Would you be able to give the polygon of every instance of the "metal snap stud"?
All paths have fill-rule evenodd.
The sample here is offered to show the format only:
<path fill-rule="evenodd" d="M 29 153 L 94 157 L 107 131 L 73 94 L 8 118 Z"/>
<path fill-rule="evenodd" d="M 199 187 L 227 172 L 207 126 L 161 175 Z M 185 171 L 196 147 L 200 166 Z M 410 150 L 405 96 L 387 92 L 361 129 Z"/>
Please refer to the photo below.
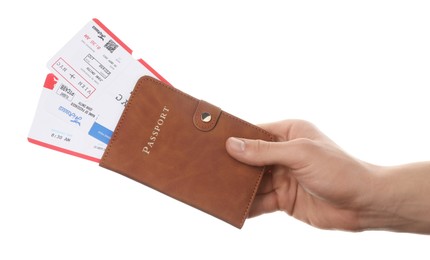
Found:
<path fill-rule="evenodd" d="M 210 122 L 211 120 L 211 114 L 207 112 L 203 112 L 201 115 L 201 120 L 206 123 Z"/>

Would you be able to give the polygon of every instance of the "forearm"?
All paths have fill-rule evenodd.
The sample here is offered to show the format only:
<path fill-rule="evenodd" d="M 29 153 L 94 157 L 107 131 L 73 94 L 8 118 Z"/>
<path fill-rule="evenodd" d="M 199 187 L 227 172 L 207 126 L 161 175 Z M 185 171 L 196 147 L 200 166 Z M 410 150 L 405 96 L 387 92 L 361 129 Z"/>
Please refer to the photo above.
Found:
<path fill-rule="evenodd" d="M 408 232 L 430 234 L 430 162 L 423 162 L 392 167 L 380 167 L 378 172 L 375 175 L 375 179 L 372 194 L 372 200 L 369 204 L 368 210 L 363 212 L 362 225 L 365 229 L 380 229 L 403 232 Z"/>

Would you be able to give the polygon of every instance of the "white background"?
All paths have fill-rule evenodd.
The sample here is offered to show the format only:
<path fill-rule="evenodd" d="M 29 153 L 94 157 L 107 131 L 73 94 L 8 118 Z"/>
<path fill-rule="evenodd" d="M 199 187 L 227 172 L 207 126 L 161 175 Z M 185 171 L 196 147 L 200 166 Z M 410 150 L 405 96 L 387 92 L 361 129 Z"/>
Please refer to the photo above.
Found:
<path fill-rule="evenodd" d="M 141 57 L 177 88 L 219 106 L 225 110 L 255 124 L 290 118 L 306 119 L 314 123 L 349 153 L 361 159 L 380 165 L 392 165 L 430 159 L 429 91 L 430 77 L 430 4 L 426 1 L 212 1 L 43 1 L 11 1 L 0 9 L 1 47 L 0 73 L 1 77 L 0 114 L 1 161 L 0 184 L 0 259 L 283 259 L 311 258 L 336 259 L 405 259 L 429 259 L 429 236 L 378 231 L 356 233 L 318 230 L 281 213 L 275 213 L 248 220 L 240 231 L 223 222 L 90 162 L 28 143 L 26 139 L 46 74 L 46 62 L 80 29 L 92 18 L 98 18 Z"/>

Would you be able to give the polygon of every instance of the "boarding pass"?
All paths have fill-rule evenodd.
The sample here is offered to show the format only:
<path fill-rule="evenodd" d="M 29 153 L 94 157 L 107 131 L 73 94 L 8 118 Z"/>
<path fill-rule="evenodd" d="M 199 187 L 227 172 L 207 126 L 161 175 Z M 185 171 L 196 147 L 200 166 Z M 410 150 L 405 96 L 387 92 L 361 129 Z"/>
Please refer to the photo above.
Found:
<path fill-rule="evenodd" d="M 47 66 L 51 72 L 47 75 L 33 122 L 28 138 L 30 142 L 90 160 L 98 162 L 102 155 L 107 145 L 130 95 L 137 81 L 141 76 L 149 75 L 166 82 L 157 72 L 141 59 L 135 59 L 132 55 L 132 50 L 117 37 L 97 19 L 93 19 L 88 23 L 56 54 L 48 61 Z"/>

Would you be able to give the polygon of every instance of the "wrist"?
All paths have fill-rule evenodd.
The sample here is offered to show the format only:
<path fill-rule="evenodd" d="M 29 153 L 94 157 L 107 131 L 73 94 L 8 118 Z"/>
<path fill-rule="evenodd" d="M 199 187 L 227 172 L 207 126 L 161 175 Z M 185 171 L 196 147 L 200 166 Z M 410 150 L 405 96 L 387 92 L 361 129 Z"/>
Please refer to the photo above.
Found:
<path fill-rule="evenodd" d="M 423 233 L 430 234 L 430 162 L 424 162 L 391 167 L 375 167 L 375 171 L 371 173 L 373 179 L 368 203 L 360 213 L 361 225 L 363 229 L 384 230 L 403 232 Z"/>

